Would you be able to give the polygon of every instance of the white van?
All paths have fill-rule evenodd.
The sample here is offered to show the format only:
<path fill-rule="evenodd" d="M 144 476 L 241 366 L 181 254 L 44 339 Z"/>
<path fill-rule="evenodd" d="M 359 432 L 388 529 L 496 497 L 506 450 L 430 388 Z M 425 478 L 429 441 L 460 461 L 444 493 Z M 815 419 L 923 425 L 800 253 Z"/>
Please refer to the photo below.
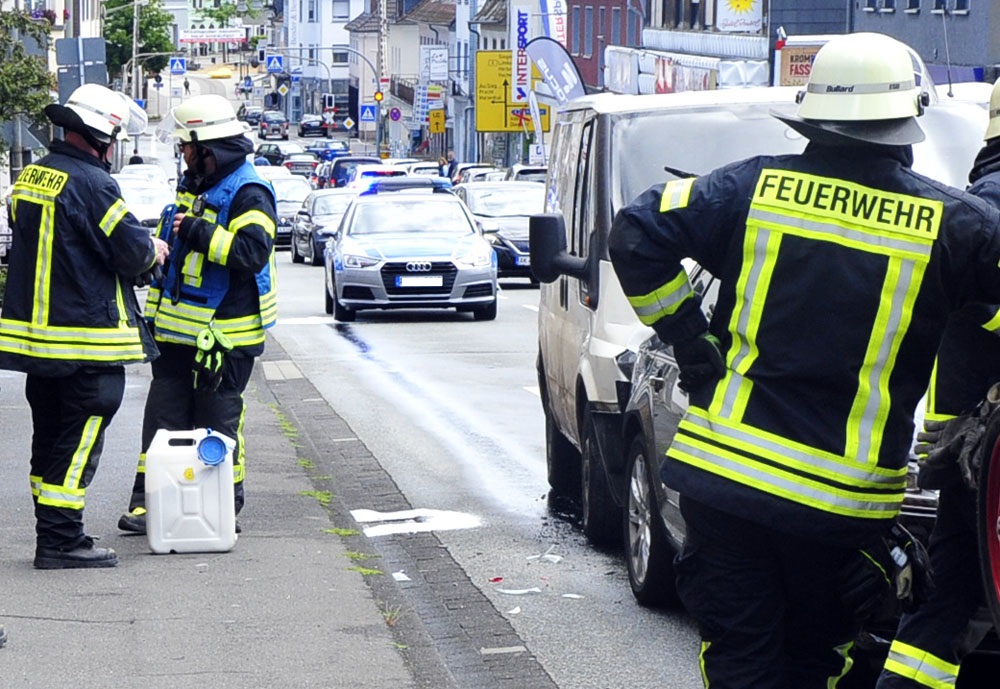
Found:
<path fill-rule="evenodd" d="M 594 543 L 607 543 L 622 537 L 621 511 L 627 482 L 622 413 L 629 396 L 631 364 L 638 346 L 652 331 L 641 325 L 624 296 L 607 254 L 607 239 L 614 213 L 650 187 L 681 177 L 701 175 L 727 163 L 760 154 L 801 152 L 807 141 L 771 115 L 771 110 L 794 112 L 797 87 L 764 87 L 640 96 L 601 94 L 575 100 L 558 111 L 547 182 L 547 214 L 532 217 L 530 243 L 532 272 L 540 282 L 538 377 L 545 418 L 548 478 L 553 491 L 580 497 L 583 533 Z M 928 140 L 914 147 L 916 170 L 961 188 L 981 144 L 988 116 L 980 106 L 960 102 L 932 103 L 920 121 Z"/>

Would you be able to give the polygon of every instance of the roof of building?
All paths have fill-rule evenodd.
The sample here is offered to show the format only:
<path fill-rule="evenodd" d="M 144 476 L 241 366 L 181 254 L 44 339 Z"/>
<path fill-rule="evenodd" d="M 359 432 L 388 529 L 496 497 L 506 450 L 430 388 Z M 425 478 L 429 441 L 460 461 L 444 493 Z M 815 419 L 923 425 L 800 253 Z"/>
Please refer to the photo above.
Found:
<path fill-rule="evenodd" d="M 456 4 L 455 0 L 421 0 L 417 6 L 407 15 L 407 19 L 428 24 L 439 25 L 448 25 L 454 20 L 456 11 Z"/>
<path fill-rule="evenodd" d="M 486 24 L 505 24 L 507 20 L 507 0 L 487 0 L 471 21 Z"/>

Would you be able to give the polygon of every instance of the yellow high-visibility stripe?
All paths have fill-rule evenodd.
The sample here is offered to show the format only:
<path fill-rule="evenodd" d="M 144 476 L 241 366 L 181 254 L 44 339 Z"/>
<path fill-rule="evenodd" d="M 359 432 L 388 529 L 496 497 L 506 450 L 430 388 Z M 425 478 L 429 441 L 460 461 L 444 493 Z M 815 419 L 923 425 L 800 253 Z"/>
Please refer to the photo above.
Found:
<path fill-rule="evenodd" d="M 207 255 L 208 260 L 215 263 L 225 265 L 234 239 L 234 234 L 216 225 L 216 229 L 211 238 Z"/>
<path fill-rule="evenodd" d="M 275 222 L 265 213 L 257 209 L 248 211 L 235 219 L 231 219 L 229 223 L 229 230 L 234 233 L 243 228 L 253 224 L 261 225 L 272 239 L 275 235 L 276 229 Z"/>
<path fill-rule="evenodd" d="M 110 236 L 119 222 L 123 219 L 128 212 L 128 208 L 122 199 L 117 199 L 108 209 L 99 224 L 100 229 L 104 232 L 106 236 Z"/>
<path fill-rule="evenodd" d="M 693 295 L 693 291 L 689 282 L 687 274 L 682 268 L 671 280 L 648 293 L 641 295 L 629 296 L 628 300 L 642 323 L 646 325 L 652 325 L 664 317 L 675 313 L 685 301 Z"/>
<path fill-rule="evenodd" d="M 895 639 L 891 645 L 884 669 L 930 689 L 953 689 L 956 685 L 960 666 L 946 661 L 928 652 Z"/>
<path fill-rule="evenodd" d="M 84 425 L 78 445 L 73 454 L 63 485 L 68 489 L 78 489 L 82 476 L 100 432 L 103 418 L 99 416 L 91 416 Z"/>
<path fill-rule="evenodd" d="M 671 181 L 666 184 L 661 196 L 661 202 L 659 210 L 662 213 L 686 207 L 689 202 L 691 191 L 695 178 L 686 178 L 684 179 Z"/>

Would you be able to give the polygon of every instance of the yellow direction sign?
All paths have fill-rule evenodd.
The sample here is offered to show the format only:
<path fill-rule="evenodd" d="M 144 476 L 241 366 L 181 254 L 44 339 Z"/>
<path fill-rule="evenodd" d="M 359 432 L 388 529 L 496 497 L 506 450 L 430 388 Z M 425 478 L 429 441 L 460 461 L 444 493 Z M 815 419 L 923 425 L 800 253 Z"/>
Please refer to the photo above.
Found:
<path fill-rule="evenodd" d="M 446 118 L 444 109 L 436 109 L 428 111 L 429 125 L 429 132 L 432 134 L 440 134 L 446 132 Z"/>
<path fill-rule="evenodd" d="M 534 127 L 527 101 L 519 102 L 511 102 L 512 55 L 509 51 L 476 51 L 476 130 L 480 132 L 534 132 Z M 550 131 L 550 109 L 548 105 L 539 104 L 542 131 Z M 541 77 L 536 67 L 532 64 L 532 81 L 539 81 Z"/>

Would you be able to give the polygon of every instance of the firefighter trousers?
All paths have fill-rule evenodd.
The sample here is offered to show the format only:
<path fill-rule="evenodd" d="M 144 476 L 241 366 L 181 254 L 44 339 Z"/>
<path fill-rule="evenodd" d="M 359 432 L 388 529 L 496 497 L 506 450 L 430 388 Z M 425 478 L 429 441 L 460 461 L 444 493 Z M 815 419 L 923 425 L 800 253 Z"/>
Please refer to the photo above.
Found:
<path fill-rule="evenodd" d="M 702 637 L 701 664 L 704 687 L 712 689 L 827 689 L 851 667 L 849 652 L 860 628 L 842 603 L 838 578 L 855 556 L 856 550 L 799 538 L 721 511 L 682 496 L 680 504 L 687 528 L 685 546 L 675 562 L 678 594 L 697 623 Z"/>
<path fill-rule="evenodd" d="M 975 497 L 958 479 L 940 489 L 937 517 L 929 542 L 929 551 L 935 586 L 930 599 L 926 601 L 913 613 L 904 615 L 901 619 L 884 668 L 877 684 L 878 689 L 922 689 L 955 685 L 962 659 L 976 647 L 993 625 L 985 605 L 980 572 L 975 520 Z"/>
<path fill-rule="evenodd" d="M 245 502 L 244 481 L 245 453 L 242 432 L 245 414 L 243 394 L 252 373 L 255 358 L 243 355 L 238 350 L 228 354 L 225 359 L 222 380 L 217 390 L 198 389 L 194 387 L 194 358 L 197 351 L 195 347 L 168 343 L 158 343 L 162 355 L 152 363 L 152 378 L 144 410 L 140 456 L 129 505 L 129 512 L 138 507 L 145 507 L 145 469 L 146 453 L 158 429 L 173 431 L 209 428 L 236 441 L 233 457 L 234 461 L 234 492 L 236 514 L 240 512 Z"/>
<path fill-rule="evenodd" d="M 71 375 L 60 377 L 26 376 L 25 395 L 31 409 L 33 429 L 30 466 L 30 481 L 36 521 L 36 544 L 40 547 L 70 550 L 82 544 L 86 536 L 83 523 L 86 489 L 92 481 L 100 460 L 105 432 L 123 401 L 126 373 L 121 365 L 104 367 L 82 367 Z"/>

